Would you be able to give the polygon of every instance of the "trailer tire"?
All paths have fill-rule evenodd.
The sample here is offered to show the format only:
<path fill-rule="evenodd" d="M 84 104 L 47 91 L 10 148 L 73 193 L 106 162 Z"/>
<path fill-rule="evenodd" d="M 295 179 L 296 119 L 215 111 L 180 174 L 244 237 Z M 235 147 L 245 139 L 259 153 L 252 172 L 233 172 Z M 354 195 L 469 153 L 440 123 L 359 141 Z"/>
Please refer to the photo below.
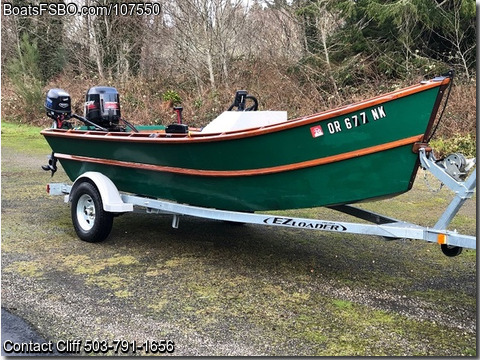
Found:
<path fill-rule="evenodd" d="M 453 257 L 457 256 L 461 254 L 463 248 L 461 247 L 448 245 L 446 244 L 441 244 L 441 249 L 444 254 L 445 255 L 449 257 Z"/>
<path fill-rule="evenodd" d="M 71 213 L 73 225 L 78 237 L 84 241 L 93 243 L 102 241 L 107 238 L 111 231 L 113 223 L 113 214 L 104 210 L 102 199 L 98 190 L 95 185 L 88 181 L 83 181 L 74 188 L 71 199 Z"/>

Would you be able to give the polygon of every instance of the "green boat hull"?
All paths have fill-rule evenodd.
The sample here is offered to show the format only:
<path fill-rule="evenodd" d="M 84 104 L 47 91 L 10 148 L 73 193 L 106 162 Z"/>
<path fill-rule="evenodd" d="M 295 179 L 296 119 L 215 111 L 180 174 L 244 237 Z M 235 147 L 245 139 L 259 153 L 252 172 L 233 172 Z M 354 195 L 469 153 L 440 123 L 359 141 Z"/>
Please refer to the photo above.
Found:
<path fill-rule="evenodd" d="M 422 141 L 432 125 L 442 96 L 448 82 L 444 80 L 434 84 L 378 98 L 351 106 L 256 130 L 206 136 L 200 133 L 187 136 L 175 136 L 144 134 L 131 135 L 101 134 L 97 132 L 54 130 L 46 130 L 42 132 L 71 180 L 88 171 L 100 172 L 110 178 L 120 191 L 206 207 L 239 211 L 261 211 L 336 205 L 395 195 L 408 191 L 411 187 L 418 167 L 418 156 L 413 150 L 413 144 Z"/>

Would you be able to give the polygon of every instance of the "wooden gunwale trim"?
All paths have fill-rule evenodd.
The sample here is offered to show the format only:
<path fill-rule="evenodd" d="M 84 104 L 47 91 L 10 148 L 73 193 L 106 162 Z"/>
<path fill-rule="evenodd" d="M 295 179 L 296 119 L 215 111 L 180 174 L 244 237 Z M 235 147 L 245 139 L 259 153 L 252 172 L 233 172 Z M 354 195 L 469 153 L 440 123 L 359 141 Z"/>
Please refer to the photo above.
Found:
<path fill-rule="evenodd" d="M 124 167 L 129 168 L 172 173 L 184 175 L 214 177 L 237 177 L 265 175 L 296 170 L 318 166 L 363 156 L 375 153 L 418 142 L 423 138 L 423 134 L 410 137 L 391 142 L 341 154 L 329 156 L 322 158 L 291 164 L 257 169 L 239 170 L 204 170 L 183 168 L 123 161 L 88 157 L 56 153 L 54 157 L 61 159 L 99 164 L 103 165 Z"/>
<path fill-rule="evenodd" d="M 430 81 L 424 82 L 386 94 L 375 97 L 364 101 L 315 114 L 293 119 L 283 123 L 256 128 L 223 133 L 212 134 L 190 133 L 188 136 L 176 134 L 161 134 L 157 137 L 148 137 L 145 132 L 145 137 L 126 137 L 114 134 L 106 138 L 104 133 L 93 131 L 51 129 L 46 129 L 41 131 L 41 135 L 54 137 L 85 138 L 88 133 L 88 140 L 107 141 L 150 143 L 163 142 L 178 143 L 224 141 L 256 136 L 277 132 L 326 120 L 377 105 L 424 91 L 450 83 L 450 78 L 447 77 L 441 81 Z"/>

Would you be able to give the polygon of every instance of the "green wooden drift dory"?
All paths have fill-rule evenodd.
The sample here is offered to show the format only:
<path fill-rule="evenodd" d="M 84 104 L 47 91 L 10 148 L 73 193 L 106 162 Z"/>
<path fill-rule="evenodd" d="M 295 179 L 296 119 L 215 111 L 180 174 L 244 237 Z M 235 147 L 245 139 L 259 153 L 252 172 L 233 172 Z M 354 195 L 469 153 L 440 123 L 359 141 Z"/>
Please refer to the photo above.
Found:
<path fill-rule="evenodd" d="M 118 124 L 115 113 L 119 111 L 118 95 L 115 101 L 113 88 L 99 88 L 87 95 L 86 123 L 98 126 L 85 129 L 70 129 L 60 117 L 56 117 L 55 127 L 41 131 L 54 152 L 53 162 L 57 158 L 72 181 L 87 171 L 99 172 L 110 178 L 120 191 L 204 207 L 240 211 L 262 211 L 348 204 L 371 199 L 394 196 L 411 189 L 418 167 L 418 147 L 424 146 L 431 133 L 442 98 L 451 81 L 452 75 L 444 76 L 354 104 L 287 121 L 284 112 L 260 111 L 226 111 L 202 130 L 189 130 L 183 123 L 168 127 L 148 128 L 137 127 L 138 131 L 127 131 L 118 126 L 108 128 L 108 124 Z M 110 95 L 100 110 L 109 115 L 101 125 L 89 112 L 95 107 L 96 91 L 102 96 Z M 244 92 L 238 92 L 235 104 L 240 110 L 245 109 L 245 99 L 252 98 Z M 51 100 L 61 99 L 62 93 L 52 95 Z M 255 105 L 246 110 L 257 110 Z"/>

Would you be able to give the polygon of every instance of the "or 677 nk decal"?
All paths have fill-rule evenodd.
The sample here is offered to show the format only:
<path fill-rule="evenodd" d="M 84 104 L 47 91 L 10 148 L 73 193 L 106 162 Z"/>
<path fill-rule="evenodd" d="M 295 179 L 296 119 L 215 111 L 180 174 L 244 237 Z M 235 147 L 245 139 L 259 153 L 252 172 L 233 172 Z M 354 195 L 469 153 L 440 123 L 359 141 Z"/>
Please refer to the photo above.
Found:
<path fill-rule="evenodd" d="M 353 114 L 348 117 L 346 117 L 342 120 L 337 120 L 326 123 L 326 125 L 317 125 L 310 128 L 311 133 L 312 137 L 316 138 L 324 135 L 324 127 L 329 134 L 334 134 L 345 130 L 346 131 L 369 123 L 373 120 L 374 121 L 387 117 L 386 111 L 383 105 L 372 109 L 355 114 Z"/>

